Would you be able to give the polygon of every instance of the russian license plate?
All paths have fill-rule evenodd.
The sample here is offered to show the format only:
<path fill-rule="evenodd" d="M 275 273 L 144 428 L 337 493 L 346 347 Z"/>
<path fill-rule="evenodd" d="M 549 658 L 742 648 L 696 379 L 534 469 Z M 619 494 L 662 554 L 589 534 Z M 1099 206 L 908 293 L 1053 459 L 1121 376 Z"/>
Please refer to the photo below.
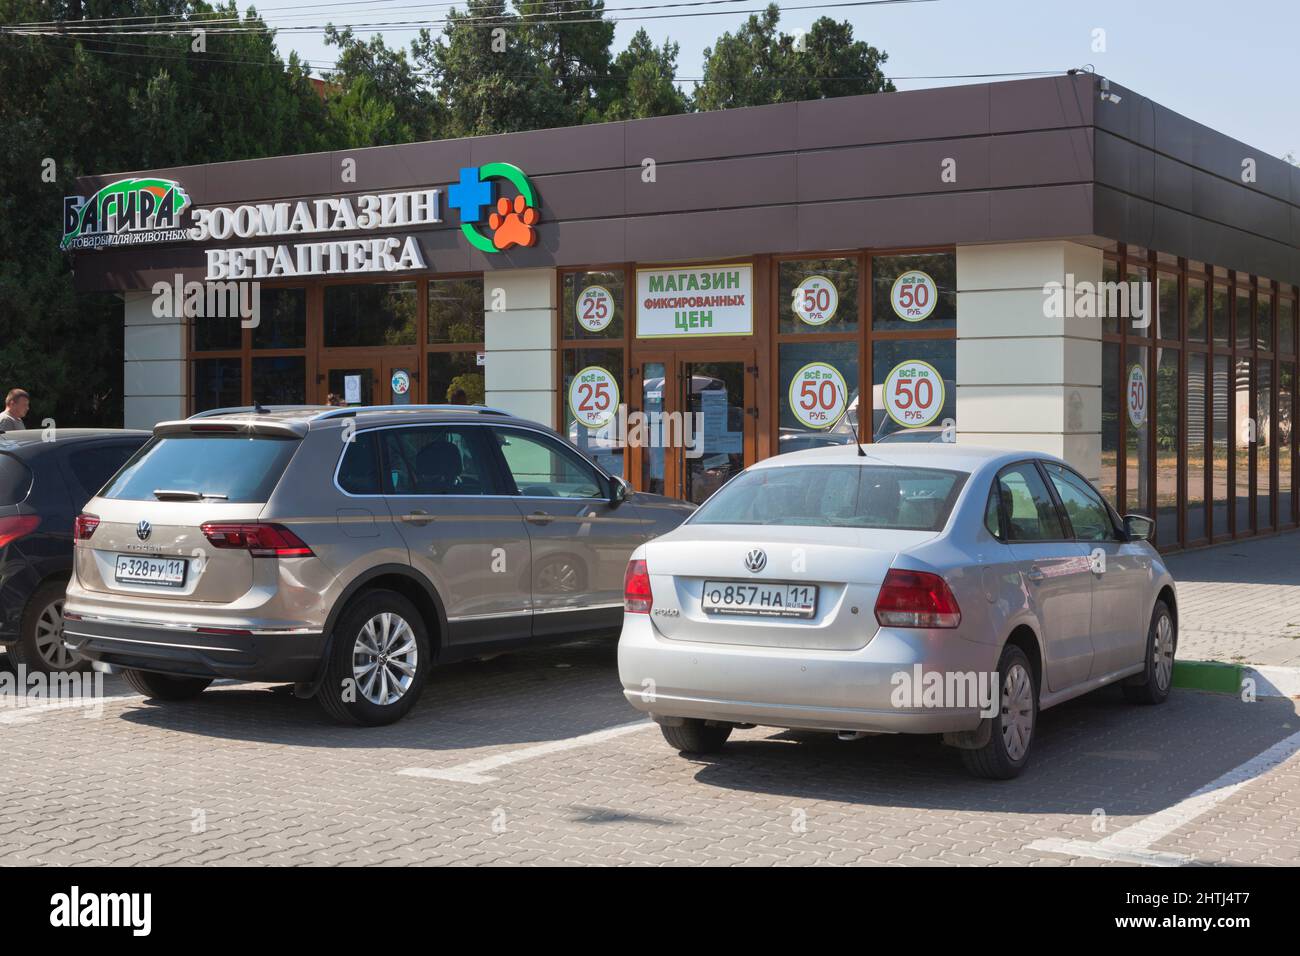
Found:
<path fill-rule="evenodd" d="M 813 585 L 711 581 L 705 581 L 702 596 L 702 608 L 706 614 L 721 614 L 810 618 L 816 613 L 817 587 Z"/>
<path fill-rule="evenodd" d="M 116 555 L 115 579 L 118 583 L 145 584 L 172 587 L 182 587 L 185 581 L 187 560 L 178 558 L 143 557 L 132 555 Z"/>

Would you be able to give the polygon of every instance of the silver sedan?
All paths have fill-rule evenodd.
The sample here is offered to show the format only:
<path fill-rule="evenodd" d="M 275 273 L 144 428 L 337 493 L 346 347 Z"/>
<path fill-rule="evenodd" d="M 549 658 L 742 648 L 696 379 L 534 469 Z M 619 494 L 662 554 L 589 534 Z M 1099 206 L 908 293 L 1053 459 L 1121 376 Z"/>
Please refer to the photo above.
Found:
<path fill-rule="evenodd" d="M 686 754 L 717 751 L 735 727 L 758 725 L 831 731 L 847 737 L 884 733 L 937 733 L 959 751 L 971 773 L 996 779 L 1016 776 L 1030 760 L 1039 711 L 1112 682 L 1133 702 L 1160 704 L 1170 691 L 1178 628 L 1175 583 L 1149 539 L 1153 523 L 1137 514 L 1121 519 L 1086 479 L 1057 457 L 958 445 L 898 444 L 826 448 L 779 456 L 751 467 L 717 492 L 681 526 L 635 550 L 627 570 L 618 666 L 627 701 L 659 722 L 667 742 Z"/>

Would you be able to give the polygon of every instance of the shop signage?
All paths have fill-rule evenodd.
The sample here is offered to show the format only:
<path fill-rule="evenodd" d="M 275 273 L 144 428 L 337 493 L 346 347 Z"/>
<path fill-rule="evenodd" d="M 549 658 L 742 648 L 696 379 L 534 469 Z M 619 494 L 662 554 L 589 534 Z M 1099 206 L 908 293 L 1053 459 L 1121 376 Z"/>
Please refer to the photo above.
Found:
<path fill-rule="evenodd" d="M 918 360 L 910 360 L 899 363 L 888 374 L 883 384 L 882 395 L 885 410 L 891 419 L 904 427 L 913 428 L 928 425 L 936 420 L 945 405 L 945 388 L 942 376 L 931 364 Z"/>
<path fill-rule="evenodd" d="M 833 319 L 839 305 L 838 292 L 833 282 L 824 276 L 814 275 L 806 278 L 796 286 L 793 292 L 792 308 L 801 321 L 809 325 L 821 326 Z"/>
<path fill-rule="evenodd" d="M 804 366 L 792 377 L 788 395 L 790 407 L 797 420 L 807 427 L 815 429 L 829 428 L 842 417 L 847 407 L 847 390 L 843 375 L 832 365 L 815 361 Z"/>
<path fill-rule="evenodd" d="M 575 373 L 569 387 L 568 402 L 575 421 L 589 429 L 597 429 L 609 423 L 617 413 L 620 399 L 619 386 L 615 377 L 609 370 L 596 366 L 588 366 Z"/>
<path fill-rule="evenodd" d="M 752 267 L 748 264 L 637 270 L 637 336 L 644 338 L 690 337 L 726 335 L 749 335 L 753 334 Z"/>
<path fill-rule="evenodd" d="M 180 241 L 188 238 L 188 230 L 182 227 L 182 215 L 191 205 L 191 199 L 179 183 L 168 179 L 132 178 L 108 184 L 89 197 L 76 196 L 65 197 L 63 231 L 60 247 L 64 249 L 97 249 L 107 246 L 130 245 L 168 241 Z"/>
<path fill-rule="evenodd" d="M 891 288 L 891 304 L 896 315 L 903 320 L 910 322 L 919 322 L 929 317 L 936 307 L 938 300 L 938 289 L 933 279 L 928 273 L 918 270 L 913 270 L 904 273 L 897 278 Z"/>
<path fill-rule="evenodd" d="M 391 390 L 394 395 L 401 396 L 406 395 L 409 391 L 411 382 L 409 372 L 404 369 L 396 369 L 391 376 Z"/>
<path fill-rule="evenodd" d="M 1127 380 L 1126 397 L 1127 413 L 1131 424 L 1136 428 L 1141 428 L 1145 423 L 1147 415 L 1147 383 L 1145 373 L 1141 365 L 1135 364 L 1130 367 Z"/>
<path fill-rule="evenodd" d="M 577 321 L 587 332 L 600 332 L 609 327 L 614 317 L 614 300 L 610 292 L 602 286 L 596 285 L 583 289 L 577 297 L 576 306 Z"/>
<path fill-rule="evenodd" d="M 538 241 L 535 226 L 539 218 L 537 197 L 528 178 L 518 167 L 507 163 L 489 163 L 479 167 L 461 168 L 459 181 L 448 189 L 448 205 L 459 212 L 462 233 L 471 246 L 485 253 L 498 253 L 516 246 L 531 247 Z M 496 196 L 497 180 L 506 181 L 519 193 L 512 199 Z M 492 235 L 485 235 L 477 225 L 483 220 L 483 209 L 492 209 L 486 219 Z"/>

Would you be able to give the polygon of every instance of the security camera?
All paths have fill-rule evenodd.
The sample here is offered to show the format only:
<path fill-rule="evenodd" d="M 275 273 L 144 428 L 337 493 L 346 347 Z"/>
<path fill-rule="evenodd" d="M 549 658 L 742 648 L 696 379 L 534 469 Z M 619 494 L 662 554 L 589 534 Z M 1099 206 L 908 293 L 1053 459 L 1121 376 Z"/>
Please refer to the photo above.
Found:
<path fill-rule="evenodd" d="M 1099 97 L 1102 102 L 1108 102 L 1112 104 L 1119 104 L 1123 98 L 1119 95 L 1110 91 L 1109 81 L 1105 78 L 1101 78 L 1099 82 L 1099 88 L 1100 90 Z"/>

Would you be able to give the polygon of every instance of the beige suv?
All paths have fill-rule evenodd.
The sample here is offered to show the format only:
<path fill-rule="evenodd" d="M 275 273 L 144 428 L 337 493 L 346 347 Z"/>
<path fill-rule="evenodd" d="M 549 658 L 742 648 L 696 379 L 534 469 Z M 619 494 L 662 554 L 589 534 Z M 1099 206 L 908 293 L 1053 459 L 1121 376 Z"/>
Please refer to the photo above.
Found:
<path fill-rule="evenodd" d="M 551 429 L 479 405 L 235 410 L 164 423 L 75 520 L 75 572 L 66 596 L 64 638 L 69 647 L 107 669 L 122 672 L 133 688 L 156 700 L 180 700 L 199 694 L 216 678 L 295 683 L 300 696 L 317 696 L 328 713 L 343 722 L 374 725 L 396 721 L 415 704 L 432 665 L 547 642 L 617 632 L 622 622 L 624 569 L 637 545 L 678 525 L 693 509 L 688 503 L 632 491 L 622 478 L 609 475 Z"/>

